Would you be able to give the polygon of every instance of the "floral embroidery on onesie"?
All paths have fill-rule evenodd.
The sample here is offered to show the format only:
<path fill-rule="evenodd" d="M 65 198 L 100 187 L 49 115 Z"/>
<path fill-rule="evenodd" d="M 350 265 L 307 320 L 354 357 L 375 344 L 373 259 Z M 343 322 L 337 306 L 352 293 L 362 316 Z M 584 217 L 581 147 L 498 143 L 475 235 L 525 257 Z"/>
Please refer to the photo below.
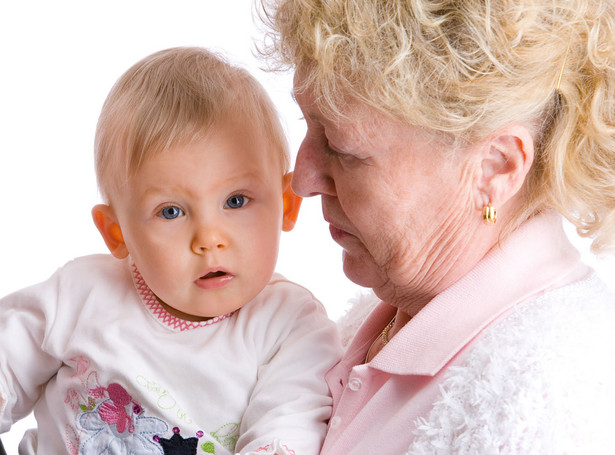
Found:
<path fill-rule="evenodd" d="M 199 453 L 216 454 L 216 447 L 213 441 L 204 441 L 199 447 L 199 440 L 206 434 L 202 431 L 196 431 L 196 437 L 181 437 L 179 427 L 173 427 L 171 437 L 163 437 L 169 430 L 169 424 L 158 417 L 148 416 L 147 411 L 121 384 L 113 383 L 103 386 L 99 384 L 97 371 L 90 370 L 90 360 L 80 356 L 74 359 L 77 372 L 75 376 L 80 378 L 81 388 L 69 388 L 64 401 L 76 414 L 76 426 L 66 425 L 66 445 L 70 455 L 87 455 L 95 453 L 126 455 L 195 455 Z M 211 438 L 233 453 L 238 436 L 239 424 L 229 423 L 210 433 Z"/>

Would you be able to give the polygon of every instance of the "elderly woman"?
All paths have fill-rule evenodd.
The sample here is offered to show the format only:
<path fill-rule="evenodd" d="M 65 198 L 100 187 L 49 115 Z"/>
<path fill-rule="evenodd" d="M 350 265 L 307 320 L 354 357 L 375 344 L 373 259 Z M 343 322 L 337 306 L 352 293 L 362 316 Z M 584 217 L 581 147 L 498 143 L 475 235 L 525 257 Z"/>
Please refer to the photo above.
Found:
<path fill-rule="evenodd" d="M 323 213 L 333 239 L 342 246 L 344 273 L 354 282 L 373 289 L 379 302 L 360 326 L 342 361 L 327 376 L 335 404 L 322 454 L 374 453 L 505 454 L 613 453 L 615 438 L 615 299 L 572 247 L 562 229 L 562 216 L 571 221 L 581 235 L 592 237 L 595 252 L 604 252 L 615 246 L 615 7 L 612 0 L 279 0 L 272 3 L 265 0 L 264 11 L 272 29 L 266 53 L 295 69 L 294 94 L 307 122 L 307 134 L 299 150 L 292 186 L 300 196 L 321 196 Z"/>

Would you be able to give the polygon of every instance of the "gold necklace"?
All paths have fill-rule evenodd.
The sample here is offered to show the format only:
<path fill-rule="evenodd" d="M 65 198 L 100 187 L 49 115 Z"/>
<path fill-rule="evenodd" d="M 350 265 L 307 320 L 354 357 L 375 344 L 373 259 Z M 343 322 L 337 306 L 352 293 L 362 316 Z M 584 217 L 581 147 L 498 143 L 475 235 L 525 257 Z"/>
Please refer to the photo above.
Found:
<path fill-rule="evenodd" d="M 371 353 L 376 343 L 379 341 L 382 343 L 382 348 L 388 344 L 389 340 L 388 335 L 389 337 L 389 332 L 393 325 L 396 319 L 395 315 L 390 322 L 385 327 L 377 338 L 373 341 L 368 350 L 365 359 L 365 363 L 369 363 Z"/>

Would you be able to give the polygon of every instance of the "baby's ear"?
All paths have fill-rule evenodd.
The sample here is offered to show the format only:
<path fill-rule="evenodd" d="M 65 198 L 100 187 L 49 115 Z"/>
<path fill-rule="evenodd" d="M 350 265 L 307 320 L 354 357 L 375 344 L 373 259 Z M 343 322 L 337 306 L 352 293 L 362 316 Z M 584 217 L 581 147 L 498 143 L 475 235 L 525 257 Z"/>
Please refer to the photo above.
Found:
<path fill-rule="evenodd" d="M 114 212 L 110 206 L 102 204 L 100 204 L 93 207 L 92 212 L 92 216 L 95 224 L 112 255 L 118 259 L 122 259 L 128 256 L 128 251 L 125 244 L 121 230 Z"/>
<path fill-rule="evenodd" d="M 283 180 L 283 221 L 282 230 L 287 232 L 292 230 L 296 223 L 302 199 L 302 198 L 295 194 L 291 188 L 292 172 L 291 172 L 284 175 Z"/>

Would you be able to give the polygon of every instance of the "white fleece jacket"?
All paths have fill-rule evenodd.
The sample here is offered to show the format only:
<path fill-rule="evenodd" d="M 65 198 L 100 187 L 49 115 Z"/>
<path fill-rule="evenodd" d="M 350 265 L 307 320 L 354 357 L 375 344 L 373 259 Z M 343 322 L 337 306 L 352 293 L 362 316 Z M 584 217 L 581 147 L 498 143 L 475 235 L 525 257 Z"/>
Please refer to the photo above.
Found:
<path fill-rule="evenodd" d="M 586 280 L 549 292 L 518 308 L 508 317 L 488 329 L 472 348 L 464 364 L 451 368 L 441 387 L 441 395 L 427 418 L 420 420 L 415 431 L 415 438 L 407 453 L 412 455 L 517 454 L 530 455 L 567 454 L 615 454 L 615 306 L 613 296 L 596 276 L 592 276 Z"/>

